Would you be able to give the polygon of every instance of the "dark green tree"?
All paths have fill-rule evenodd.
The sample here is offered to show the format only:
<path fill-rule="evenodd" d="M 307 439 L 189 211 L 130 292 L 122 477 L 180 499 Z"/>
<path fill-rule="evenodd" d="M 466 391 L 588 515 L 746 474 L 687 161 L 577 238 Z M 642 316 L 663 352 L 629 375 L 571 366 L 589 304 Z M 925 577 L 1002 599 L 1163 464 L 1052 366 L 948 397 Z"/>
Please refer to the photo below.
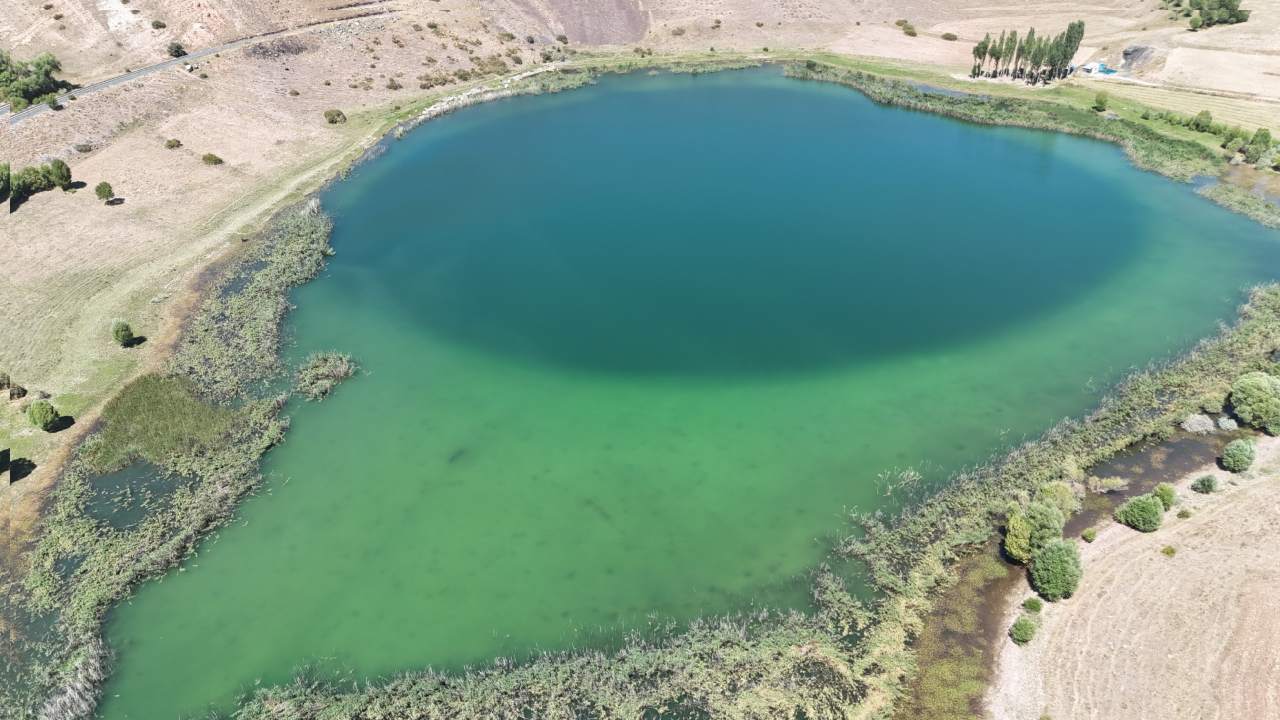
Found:
<path fill-rule="evenodd" d="M 98 199 L 107 202 L 113 199 L 115 196 L 112 186 L 106 181 L 102 181 L 95 186 L 94 192 Z"/>
<path fill-rule="evenodd" d="M 52 404 L 45 400 L 38 400 L 30 405 L 27 410 L 27 415 L 31 424 L 47 432 L 52 430 L 56 425 L 60 416 Z"/>
<path fill-rule="evenodd" d="M 54 159 L 45 166 L 45 173 L 50 183 L 54 186 L 66 189 L 70 184 L 72 180 L 71 172 L 69 167 L 65 162 L 60 159 Z"/>
<path fill-rule="evenodd" d="M 1141 532 L 1153 532 L 1160 527 L 1165 509 L 1160 499 L 1154 495 L 1148 494 L 1129 499 L 1115 510 L 1114 516 L 1117 521 Z"/>
<path fill-rule="evenodd" d="M 1230 472 L 1239 473 L 1248 470 L 1253 464 L 1256 452 L 1254 444 L 1250 440 L 1238 439 L 1231 442 L 1224 448 L 1221 460 L 1222 466 Z"/>
<path fill-rule="evenodd" d="M 129 324 L 123 321 L 116 321 L 112 327 L 112 335 L 117 344 L 123 347 L 128 347 L 135 341 L 135 336 Z"/>
<path fill-rule="evenodd" d="M 1030 568 L 1030 580 L 1033 588 L 1046 600 L 1055 601 L 1070 597 L 1076 590 L 1082 577 L 1082 569 L 1078 549 L 1074 543 L 1062 539 L 1058 539 L 1051 542 L 1034 555 Z"/>

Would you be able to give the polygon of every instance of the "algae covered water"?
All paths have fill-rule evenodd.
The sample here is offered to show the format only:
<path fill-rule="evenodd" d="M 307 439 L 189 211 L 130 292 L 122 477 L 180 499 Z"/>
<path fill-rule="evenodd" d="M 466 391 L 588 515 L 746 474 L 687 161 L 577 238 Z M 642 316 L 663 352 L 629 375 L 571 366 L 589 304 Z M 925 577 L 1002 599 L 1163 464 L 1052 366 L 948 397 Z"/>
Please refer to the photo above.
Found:
<path fill-rule="evenodd" d="M 850 89 L 787 80 L 771 69 L 700 76 L 624 76 L 569 93 L 508 100 L 467 109 L 419 128 L 326 193 L 337 253 L 324 276 L 299 291 L 289 325 L 292 360 L 326 348 L 350 352 L 364 369 L 321 405 L 296 405 L 290 437 L 267 458 L 268 492 L 245 503 L 236 520 L 179 572 L 145 586 L 111 616 L 106 632 L 119 660 L 101 709 L 106 718 L 158 718 L 228 709 L 237 693 L 284 681 L 305 664 L 351 679 L 428 666 L 455 669 L 501 656 L 613 643 L 627 631 L 760 605 L 804 606 L 804 572 L 821 560 L 850 510 L 875 510 L 888 502 L 880 475 L 914 467 L 931 483 L 1086 409 L 1128 369 L 1182 350 L 1232 316 L 1246 286 L 1271 277 L 1280 257 L 1280 237 L 1195 197 L 1190 189 L 1133 169 L 1115 146 L 1047 133 L 982 127 L 874 105 Z"/>

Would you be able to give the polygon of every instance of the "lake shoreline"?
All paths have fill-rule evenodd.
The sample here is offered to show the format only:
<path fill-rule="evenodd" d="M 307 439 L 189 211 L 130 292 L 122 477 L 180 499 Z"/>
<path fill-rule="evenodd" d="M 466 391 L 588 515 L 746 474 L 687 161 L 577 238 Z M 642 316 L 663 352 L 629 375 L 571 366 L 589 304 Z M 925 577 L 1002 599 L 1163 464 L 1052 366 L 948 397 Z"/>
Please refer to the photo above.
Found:
<path fill-rule="evenodd" d="M 374 143 L 383 142 L 405 122 L 413 122 L 414 118 L 427 119 L 464 105 L 523 93 L 550 92 L 571 87 L 580 82 L 589 82 L 594 72 L 610 72 L 633 71 L 638 68 L 628 64 L 624 70 L 593 69 L 580 73 L 572 73 L 562 85 L 537 83 L 529 83 L 520 87 L 501 86 L 480 92 L 465 100 L 439 101 L 421 110 L 415 109 L 404 111 L 386 121 L 385 129 Z M 758 633 L 758 637 L 770 637 L 779 644 L 773 646 L 806 647 L 813 643 L 814 652 L 820 652 L 824 662 L 842 676 L 860 666 L 866 671 L 867 664 L 840 649 L 839 637 L 835 643 L 823 638 L 822 632 L 824 628 L 815 627 L 801 620 L 779 621 L 786 628 L 785 641 L 779 640 L 775 630 L 762 626 L 755 626 L 754 633 Z M 855 604 L 850 604 L 851 600 L 842 588 L 828 588 L 825 603 L 829 610 L 824 620 L 847 630 L 856 627 L 870 629 L 871 621 L 866 618 L 864 610 Z M 881 684 L 877 686 L 870 682 L 864 687 L 862 700 L 870 706 L 883 707 L 894 695 L 893 689 L 907 673 L 900 669 L 890 671 L 890 676 L 878 678 Z M 921 597 L 911 597 L 910 608 L 900 607 L 896 610 L 880 608 L 881 620 L 892 619 L 901 612 L 909 613 L 910 617 L 904 615 L 895 620 L 901 626 L 886 634 L 900 639 L 904 647 L 909 633 L 904 629 L 915 623 L 909 619 L 919 613 L 921 604 L 926 604 Z M 925 588 L 932 587 L 938 580 L 935 570 L 929 569 L 918 581 L 922 583 L 920 592 L 929 592 Z M 669 653 L 672 647 L 680 646 L 683 641 L 678 639 L 674 645 L 649 648 L 647 652 Z M 595 672 L 603 672 L 608 659 L 598 658 L 592 664 L 596 666 Z M 554 664 L 573 662 L 573 658 L 565 656 L 548 661 Z M 797 664 L 809 660 L 810 650 L 795 657 Z M 428 115 L 442 102 L 447 103 L 447 109 Z M 719 633 L 726 631 L 722 628 L 703 637 L 704 642 L 708 637 L 719 637 Z M 941 563 L 943 557 L 953 554 L 953 549 L 946 549 L 941 556 L 935 555 Z M 124 585 L 119 592 L 124 595 L 137 579 Z M 496 678 L 498 675 L 485 675 L 474 682 L 493 682 L 483 678 Z M 432 676 L 425 676 L 421 682 L 432 683 L 439 682 Z M 899 640 L 881 639 L 887 646 L 895 645 Z M 342 173 L 347 172 L 359 159 L 345 165 Z M 208 526 L 197 529 L 197 536 L 207 532 Z M 721 62 L 745 62 L 745 57 Z M 165 568 L 154 568 L 148 577 L 161 571 Z M 901 662 L 902 656 L 896 651 L 891 654 Z M 169 561 L 167 567 L 181 559 L 175 557 Z M 750 62 L 758 61 L 759 57 L 752 57 Z M 275 215 L 283 211 L 276 207 Z M 549 671 L 551 667 L 544 667 L 543 672 Z M 656 62 L 654 66 L 640 66 L 645 67 L 662 66 Z M 850 550 L 855 555 L 862 552 Z M 655 58 L 661 62 L 667 59 Z M 528 80 L 530 75 L 520 79 Z M 841 691 L 846 694 L 854 691 Z M 1247 362 L 1256 362 L 1255 358 Z M 820 711 L 817 716 L 823 716 Z M 733 626 L 735 633 L 737 626 Z"/>

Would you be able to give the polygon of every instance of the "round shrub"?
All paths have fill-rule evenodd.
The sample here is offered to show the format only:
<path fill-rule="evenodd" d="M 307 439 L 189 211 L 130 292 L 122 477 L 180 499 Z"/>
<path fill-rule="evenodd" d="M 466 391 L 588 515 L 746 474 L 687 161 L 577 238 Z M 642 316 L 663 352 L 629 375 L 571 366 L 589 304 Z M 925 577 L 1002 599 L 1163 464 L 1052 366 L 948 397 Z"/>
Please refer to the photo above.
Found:
<path fill-rule="evenodd" d="M 202 162 L 207 165 L 220 165 L 224 162 L 218 155 L 211 153 L 207 153 L 202 156 Z"/>
<path fill-rule="evenodd" d="M 1088 543 L 1092 543 L 1096 539 L 1097 533 L 1096 528 L 1090 527 L 1082 531 L 1081 538 Z"/>
<path fill-rule="evenodd" d="M 94 191 L 98 199 L 107 202 L 113 199 L 115 196 L 112 186 L 108 182 L 102 181 L 96 185 Z"/>
<path fill-rule="evenodd" d="M 27 415 L 31 424 L 43 430 L 48 431 L 52 430 L 59 418 L 59 415 L 55 408 L 48 401 L 40 400 L 31 404 L 27 410 Z"/>
<path fill-rule="evenodd" d="M 1078 550 L 1075 544 L 1065 540 L 1058 539 L 1050 542 L 1034 555 L 1030 568 L 1030 578 L 1032 586 L 1043 598 L 1051 602 L 1070 597 L 1076 590 L 1082 576 L 1082 570 Z"/>
<path fill-rule="evenodd" d="M 1255 458 L 1255 446 L 1250 440 L 1239 439 L 1231 442 L 1224 448 L 1221 460 L 1223 468 L 1234 473 L 1244 472 L 1252 465 Z"/>
<path fill-rule="evenodd" d="M 1250 372 L 1239 377 L 1232 386 L 1230 401 L 1235 414 L 1248 424 L 1274 434 L 1280 432 L 1280 378 L 1261 372 Z"/>
<path fill-rule="evenodd" d="M 1143 495 L 1128 500 L 1116 509 L 1114 515 L 1116 520 L 1140 532 L 1152 532 L 1158 529 L 1161 525 L 1165 508 L 1161 500 L 1153 495 Z"/>
<path fill-rule="evenodd" d="M 1029 597 L 1022 604 L 1023 609 L 1033 613 L 1037 613 L 1041 611 L 1043 607 L 1043 603 L 1039 597 Z"/>
<path fill-rule="evenodd" d="M 1010 638 L 1018 645 L 1024 645 L 1032 640 L 1037 629 L 1036 623 L 1029 617 L 1022 615 L 1014 622 L 1009 631 Z"/>
<path fill-rule="evenodd" d="M 116 321 L 112 327 L 112 335 L 117 344 L 123 347 L 127 347 L 134 342 L 135 336 L 129 324 L 123 321 Z"/>
<path fill-rule="evenodd" d="M 345 115 L 341 110 L 335 109 L 324 110 L 323 114 L 328 124 L 336 124 L 345 123 L 347 119 Z"/>
<path fill-rule="evenodd" d="M 1029 562 L 1032 554 L 1031 539 L 1032 525 L 1024 513 L 1020 510 L 1015 510 L 1009 514 L 1006 520 L 1006 529 L 1004 543 L 1004 549 L 1007 556 L 1015 562 L 1022 564 Z"/>
<path fill-rule="evenodd" d="M 1029 503 L 1026 509 L 1026 516 L 1032 527 L 1030 538 L 1032 554 L 1038 551 L 1052 541 L 1060 539 L 1065 525 L 1065 515 L 1056 506 L 1040 501 Z"/>
<path fill-rule="evenodd" d="M 1217 490 L 1217 479 L 1212 475 L 1204 475 L 1194 481 L 1191 485 L 1191 489 L 1195 492 L 1202 494 L 1211 494 Z"/>
<path fill-rule="evenodd" d="M 1173 486 L 1168 483 L 1159 483 L 1154 489 L 1152 494 L 1159 499 L 1165 511 L 1171 509 L 1176 500 L 1176 492 Z"/>

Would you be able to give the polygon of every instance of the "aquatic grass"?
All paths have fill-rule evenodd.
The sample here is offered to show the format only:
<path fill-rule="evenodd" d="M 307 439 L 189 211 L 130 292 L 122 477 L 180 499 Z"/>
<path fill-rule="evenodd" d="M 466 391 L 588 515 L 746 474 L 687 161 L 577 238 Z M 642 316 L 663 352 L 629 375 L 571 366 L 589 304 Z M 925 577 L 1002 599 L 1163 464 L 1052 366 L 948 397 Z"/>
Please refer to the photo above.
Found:
<path fill-rule="evenodd" d="M 323 400 L 338 384 L 352 376 L 358 367 L 349 355 L 333 352 L 312 354 L 297 372 L 296 379 L 296 391 L 308 400 L 313 401 Z"/>
<path fill-rule="evenodd" d="M 147 374 L 131 382 L 105 405 L 102 415 L 102 430 L 80 451 L 93 472 L 104 473 L 120 469 L 135 459 L 142 459 L 157 465 L 166 465 L 181 473 L 183 468 L 177 467 L 185 457 L 202 455 L 220 443 L 232 420 L 232 410 L 211 406 L 199 399 L 190 378 Z"/>
<path fill-rule="evenodd" d="M 192 379 L 203 395 L 219 402 L 228 402 L 247 393 L 255 384 L 261 384 L 279 372 L 280 325 L 289 307 L 288 291 L 318 274 L 331 250 L 328 241 L 333 222 L 320 210 L 318 201 L 313 200 L 299 208 L 280 214 L 249 252 L 240 257 L 232 268 L 222 274 L 211 289 L 207 301 L 186 327 L 171 366 L 173 373 Z M 241 281 L 244 287 L 232 287 Z"/>

